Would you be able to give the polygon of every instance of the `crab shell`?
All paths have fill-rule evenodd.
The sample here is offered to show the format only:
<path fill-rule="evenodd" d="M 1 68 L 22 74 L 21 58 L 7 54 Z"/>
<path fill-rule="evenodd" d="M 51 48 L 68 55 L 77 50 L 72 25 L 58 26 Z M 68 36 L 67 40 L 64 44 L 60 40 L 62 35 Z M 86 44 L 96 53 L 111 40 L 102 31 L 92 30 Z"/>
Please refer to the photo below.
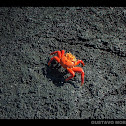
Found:
<path fill-rule="evenodd" d="M 60 64 L 65 68 L 73 68 L 76 62 L 77 61 L 75 56 L 70 53 L 67 53 L 63 56 L 62 56 Z"/>

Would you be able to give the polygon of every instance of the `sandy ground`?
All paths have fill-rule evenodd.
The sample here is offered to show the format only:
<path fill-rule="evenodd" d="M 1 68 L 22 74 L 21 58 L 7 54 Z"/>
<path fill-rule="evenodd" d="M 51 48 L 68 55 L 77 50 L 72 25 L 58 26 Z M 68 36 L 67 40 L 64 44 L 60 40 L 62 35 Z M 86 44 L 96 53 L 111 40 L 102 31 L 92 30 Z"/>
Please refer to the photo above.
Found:
<path fill-rule="evenodd" d="M 103 7 L 53 7 L 20 7 L 1 7 L 0 10 L 0 118 L 3 119 L 32 119 L 34 118 L 51 119 L 126 119 L 126 8 L 120 7 L 103 8 Z M 54 51 L 61 50 L 63 49 L 75 55 L 77 59 L 83 60 L 85 64 L 83 68 L 85 72 L 84 84 L 81 88 L 81 77 L 78 73 L 74 78 L 66 82 L 65 80 L 70 74 L 56 62 L 54 60 L 49 68 L 47 64 L 51 57 L 49 54 Z M 80 63 L 78 66 L 82 67 Z"/>

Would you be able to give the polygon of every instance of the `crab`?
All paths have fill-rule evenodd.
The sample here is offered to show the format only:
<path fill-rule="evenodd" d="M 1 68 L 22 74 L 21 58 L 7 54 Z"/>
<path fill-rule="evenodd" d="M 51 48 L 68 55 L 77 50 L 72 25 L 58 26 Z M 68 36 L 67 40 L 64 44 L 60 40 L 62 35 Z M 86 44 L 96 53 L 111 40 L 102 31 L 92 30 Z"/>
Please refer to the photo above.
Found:
<path fill-rule="evenodd" d="M 65 50 L 60 50 L 62 51 L 55 51 L 50 54 L 50 55 L 57 54 L 57 56 L 52 57 L 48 63 L 49 66 L 50 64 L 53 60 L 55 60 L 59 63 L 60 63 L 63 68 L 67 69 L 67 71 L 72 75 L 70 76 L 66 79 L 65 80 L 67 81 L 71 79 L 75 76 L 75 72 L 81 73 L 81 87 L 84 83 L 84 72 L 82 68 L 80 67 L 74 67 L 80 63 L 84 66 L 85 65 L 83 61 L 81 60 L 77 60 L 75 56 L 73 54 L 69 53 L 65 53 Z"/>

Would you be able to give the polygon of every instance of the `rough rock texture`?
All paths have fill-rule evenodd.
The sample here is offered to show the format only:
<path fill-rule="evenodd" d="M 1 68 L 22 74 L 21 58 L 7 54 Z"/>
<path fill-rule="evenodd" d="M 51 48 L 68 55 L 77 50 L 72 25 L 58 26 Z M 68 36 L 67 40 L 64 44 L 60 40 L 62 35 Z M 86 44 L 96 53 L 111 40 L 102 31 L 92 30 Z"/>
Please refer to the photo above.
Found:
<path fill-rule="evenodd" d="M 126 119 L 126 8 L 122 7 L 116 7 L 106 8 L 100 7 L 96 8 L 92 7 L 45 7 L 20 7 L 1 7 L 0 10 L 0 119 L 11 119 L 9 118 L 18 119 L 31 119 L 35 118 L 54 119 L 105 119 Z M 49 54 L 54 51 L 63 49 L 67 52 L 71 52 L 79 59 L 83 60 L 85 64 L 83 68 L 85 72 L 85 81 L 83 86 L 81 87 L 81 83 L 80 74 L 76 74 L 74 78 L 66 82 L 65 80 L 69 75 L 69 73 L 54 61 L 49 68 L 47 64 L 51 57 Z M 82 67 L 81 64 L 78 66 Z"/>

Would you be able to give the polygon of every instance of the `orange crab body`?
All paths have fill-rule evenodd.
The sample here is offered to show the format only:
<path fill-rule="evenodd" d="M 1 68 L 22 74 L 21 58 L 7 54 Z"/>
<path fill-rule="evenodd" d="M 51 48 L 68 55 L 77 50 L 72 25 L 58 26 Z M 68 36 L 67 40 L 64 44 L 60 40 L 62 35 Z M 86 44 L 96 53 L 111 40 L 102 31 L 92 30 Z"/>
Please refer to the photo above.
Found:
<path fill-rule="evenodd" d="M 52 61 L 52 60 L 56 60 L 59 64 L 60 63 L 62 67 L 67 69 L 67 71 L 72 75 L 65 80 L 67 81 L 74 77 L 75 76 L 75 72 L 81 73 L 81 87 L 83 85 L 84 81 L 84 72 L 82 68 L 80 67 L 74 67 L 80 63 L 84 66 L 84 64 L 82 60 L 76 60 L 76 57 L 70 53 L 66 53 L 66 55 L 64 50 L 60 51 L 55 51 L 50 54 L 51 55 L 56 54 L 57 52 L 57 56 L 52 57 L 48 63 L 49 66 Z"/>

